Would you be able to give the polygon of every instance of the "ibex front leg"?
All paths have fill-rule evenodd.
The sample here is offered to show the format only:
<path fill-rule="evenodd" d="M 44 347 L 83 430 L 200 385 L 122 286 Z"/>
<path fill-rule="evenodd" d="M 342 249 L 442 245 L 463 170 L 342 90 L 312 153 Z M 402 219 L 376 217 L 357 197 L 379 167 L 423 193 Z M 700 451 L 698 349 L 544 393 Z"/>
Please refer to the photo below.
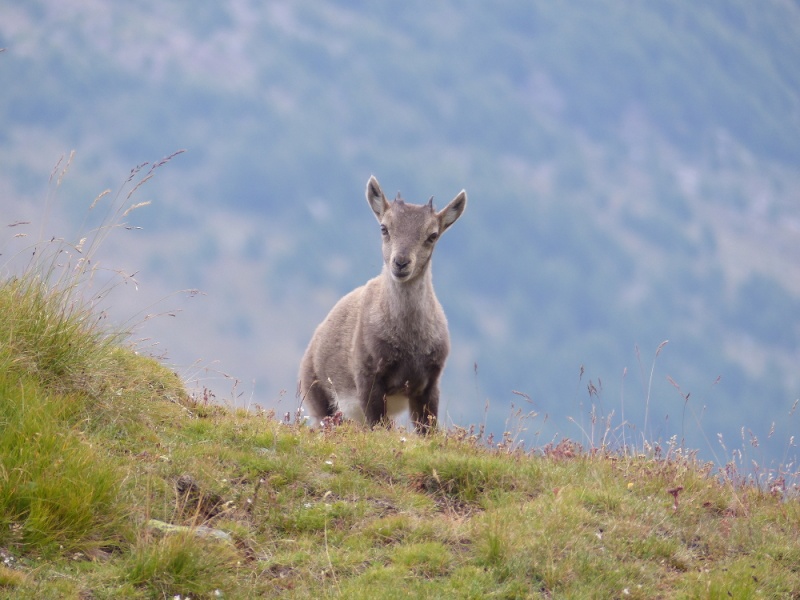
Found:
<path fill-rule="evenodd" d="M 409 406 L 411 419 L 417 432 L 425 434 L 430 433 L 436 429 L 438 415 L 439 393 L 438 386 L 434 384 L 428 387 L 423 393 L 409 397 Z"/>
<path fill-rule="evenodd" d="M 361 405 L 365 415 L 366 423 L 371 427 L 386 420 L 387 413 L 386 398 L 386 387 L 379 375 L 368 378 L 364 378 L 360 381 L 359 392 Z"/>

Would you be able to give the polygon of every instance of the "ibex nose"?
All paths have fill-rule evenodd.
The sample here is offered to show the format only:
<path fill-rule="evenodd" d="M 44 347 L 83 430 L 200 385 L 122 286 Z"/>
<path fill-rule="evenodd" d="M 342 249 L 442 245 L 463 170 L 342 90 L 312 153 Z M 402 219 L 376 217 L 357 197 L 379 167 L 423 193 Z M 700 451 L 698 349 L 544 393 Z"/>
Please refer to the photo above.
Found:
<path fill-rule="evenodd" d="M 395 267 L 398 271 L 401 271 L 407 267 L 410 263 L 410 259 L 404 256 L 396 256 L 393 260 Z"/>

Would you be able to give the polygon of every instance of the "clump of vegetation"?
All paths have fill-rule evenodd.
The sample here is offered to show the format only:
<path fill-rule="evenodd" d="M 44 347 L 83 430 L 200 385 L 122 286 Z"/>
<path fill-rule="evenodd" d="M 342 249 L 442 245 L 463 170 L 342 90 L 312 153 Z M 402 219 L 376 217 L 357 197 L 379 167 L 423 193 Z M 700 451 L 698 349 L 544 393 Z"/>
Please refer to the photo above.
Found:
<path fill-rule="evenodd" d="M 800 499 L 788 489 L 765 488 L 723 473 L 678 448 L 664 455 L 583 447 L 568 440 L 527 451 L 507 433 L 496 443 L 473 431 L 455 428 L 423 437 L 398 429 L 366 430 L 349 423 L 331 423 L 312 431 L 299 420 L 277 420 L 273 414 L 221 406 L 188 396 L 175 374 L 126 345 L 124 335 L 106 330 L 79 294 L 79 281 L 48 278 L 30 269 L 0 282 L 0 597 L 84 598 L 423 597 L 791 597 L 800 587 Z"/>

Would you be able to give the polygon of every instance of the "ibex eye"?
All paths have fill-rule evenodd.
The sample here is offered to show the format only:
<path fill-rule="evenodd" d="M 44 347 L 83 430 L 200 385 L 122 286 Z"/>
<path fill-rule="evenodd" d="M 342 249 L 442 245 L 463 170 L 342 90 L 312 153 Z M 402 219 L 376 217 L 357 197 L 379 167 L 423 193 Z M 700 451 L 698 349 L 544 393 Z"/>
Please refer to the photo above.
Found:
<path fill-rule="evenodd" d="M 433 243 L 434 242 L 438 239 L 439 235 L 439 234 L 435 232 L 431 234 L 430 234 L 427 240 L 429 243 Z"/>
<path fill-rule="evenodd" d="M 388 235 L 388 230 L 386 226 L 385 225 L 381 225 L 380 227 L 382 235 Z"/>

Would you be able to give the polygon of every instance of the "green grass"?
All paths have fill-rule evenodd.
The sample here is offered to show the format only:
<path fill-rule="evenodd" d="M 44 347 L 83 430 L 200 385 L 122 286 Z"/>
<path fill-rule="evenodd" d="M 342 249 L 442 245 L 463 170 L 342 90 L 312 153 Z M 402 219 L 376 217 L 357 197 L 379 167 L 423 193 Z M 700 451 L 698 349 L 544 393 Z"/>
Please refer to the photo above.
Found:
<path fill-rule="evenodd" d="M 668 459 L 595 450 L 587 453 L 568 441 L 527 454 L 506 439 L 492 445 L 460 428 L 425 436 L 394 430 L 368 431 L 348 423 L 321 431 L 279 421 L 272 415 L 214 405 L 188 397 L 179 379 L 163 366 L 125 346 L 124 336 L 105 330 L 80 297 L 80 279 L 41 276 L 42 269 L 30 269 L 0 282 L 0 598 L 342 598 L 693 598 L 800 597 L 800 500 L 733 477 L 722 477 L 689 453 L 671 452 Z"/>
<path fill-rule="evenodd" d="M 118 534 L 126 522 L 115 506 L 116 489 L 122 480 L 121 474 L 100 449 L 83 442 L 80 431 L 74 430 L 83 400 L 79 396 L 50 393 L 30 379 L 18 379 L 0 373 L 0 420 L 3 426 L 0 432 L 0 453 L 2 457 L 0 500 L 0 545 L 11 543 L 36 547 L 40 552 L 50 554 L 62 548 L 72 551 L 94 545 L 115 546 L 119 545 Z"/>
<path fill-rule="evenodd" d="M 783 499 L 754 487 L 735 487 L 711 475 L 704 464 L 582 453 L 568 458 L 500 452 L 444 432 L 425 438 L 397 431 L 366 431 L 347 424 L 326 433 L 280 423 L 270 416 L 176 400 L 163 392 L 176 393 L 175 378 L 148 359 L 129 354 L 125 369 L 137 381 L 112 400 L 121 418 L 101 398 L 82 398 L 75 404 L 24 381 L 4 382 L 3 399 L 26 400 L 26 418 L 3 416 L 6 430 L 29 441 L 24 452 L 4 437 L 3 522 L 0 548 L 13 560 L 0 574 L 0 595 L 111 598 L 214 597 L 217 590 L 226 598 L 563 597 L 729 597 L 788 597 L 800 587 L 800 507 L 797 498 Z M 198 486 L 197 497 L 186 500 L 175 491 L 176 480 L 188 473 Z M 164 534 L 147 526 L 152 518 L 188 528 Z M 196 535 L 201 524 L 230 534 L 229 541 Z M 207 513 L 202 498 L 214 498 L 219 512 Z M 669 489 L 681 484 L 677 509 Z"/>

